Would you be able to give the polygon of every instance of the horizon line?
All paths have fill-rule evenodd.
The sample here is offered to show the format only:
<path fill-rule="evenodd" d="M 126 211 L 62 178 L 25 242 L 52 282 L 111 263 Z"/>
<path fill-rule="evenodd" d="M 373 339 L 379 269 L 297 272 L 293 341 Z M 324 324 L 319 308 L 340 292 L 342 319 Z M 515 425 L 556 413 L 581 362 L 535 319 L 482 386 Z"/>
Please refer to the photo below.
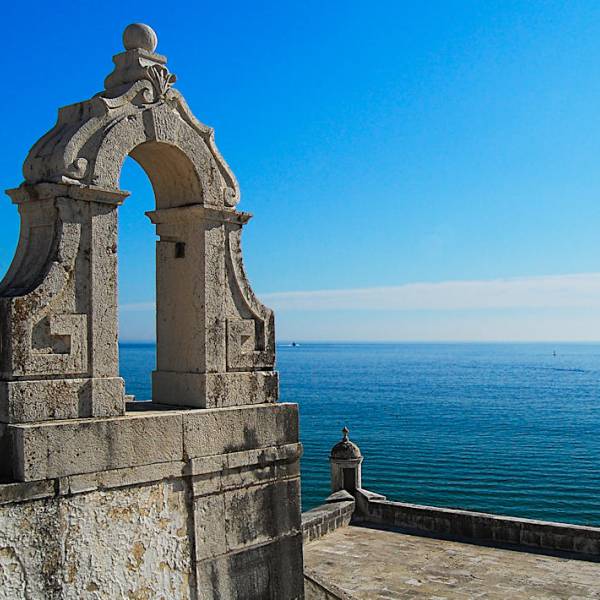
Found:
<path fill-rule="evenodd" d="M 487 340 L 467 339 L 445 340 L 423 340 L 409 339 L 405 340 L 355 339 L 324 339 L 320 340 L 302 339 L 294 338 L 296 339 L 284 339 L 276 341 L 276 345 L 297 343 L 295 344 L 441 344 L 549 344 L 600 344 L 600 340 L 575 339 L 537 340 L 533 339 L 529 340 L 512 339 L 504 340 Z M 118 344 L 156 345 L 156 340 L 141 340 L 130 339 L 126 340 L 119 340 Z"/>

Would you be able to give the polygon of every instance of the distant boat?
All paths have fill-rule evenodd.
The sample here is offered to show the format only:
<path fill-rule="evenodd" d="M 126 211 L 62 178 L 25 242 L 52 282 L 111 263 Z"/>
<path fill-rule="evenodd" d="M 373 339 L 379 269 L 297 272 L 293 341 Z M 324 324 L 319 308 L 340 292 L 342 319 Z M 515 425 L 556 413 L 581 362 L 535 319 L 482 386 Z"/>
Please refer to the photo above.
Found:
<path fill-rule="evenodd" d="M 295 343 L 297 342 L 292 342 L 291 345 L 291 347 L 296 347 L 300 344 Z"/>

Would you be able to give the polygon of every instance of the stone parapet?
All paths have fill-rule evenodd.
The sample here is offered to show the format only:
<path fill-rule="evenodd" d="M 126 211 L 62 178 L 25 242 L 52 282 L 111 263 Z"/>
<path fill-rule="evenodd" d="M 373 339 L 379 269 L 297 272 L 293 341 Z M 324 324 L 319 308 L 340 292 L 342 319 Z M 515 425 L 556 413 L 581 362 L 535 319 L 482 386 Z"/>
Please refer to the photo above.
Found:
<path fill-rule="evenodd" d="M 0 428 L 0 444 L 4 442 L 9 460 L 3 475 L 16 481 L 33 481 L 149 465 L 177 462 L 287 444 L 296 443 L 298 438 L 297 405 L 281 403 L 219 409 L 146 411 L 118 417 L 86 419 L 74 419 L 25 424 L 9 424 Z"/>
<path fill-rule="evenodd" d="M 316 540 L 333 531 L 341 527 L 349 525 L 355 509 L 355 500 L 349 493 L 342 491 L 331 495 L 327 500 L 327 503 L 303 513 L 302 514 L 302 529 L 304 542 L 307 543 Z"/>
<path fill-rule="evenodd" d="M 409 533 L 498 545 L 516 546 L 541 551 L 566 553 L 588 559 L 600 561 L 600 528 L 549 522 L 454 509 L 434 507 L 387 501 L 383 496 L 360 489 L 356 491 L 356 521 L 394 527 Z"/>
<path fill-rule="evenodd" d="M 117 588 L 136 593 L 146 588 L 149 597 L 190 598 L 302 598 L 302 526 L 300 518 L 300 482 L 299 461 L 303 447 L 298 443 L 297 406 L 288 404 L 271 404 L 224 409 L 143 411 L 116 418 L 74 420 L 4 426 L 17 441 L 16 455 L 21 454 L 20 475 L 31 480 L 0 484 L 0 529 L 9 549 L 0 555 L 0 573 L 18 563 L 19 577 L 11 577 L 6 588 L 13 596 L 0 595 L 0 599 L 19 596 L 26 584 L 33 598 L 117 597 Z M 117 582 L 108 579 L 107 555 L 117 564 Z M 167 580 L 148 574 L 168 568 Z M 86 592 L 91 580 L 97 588 L 98 596 Z M 43 540 L 44 552 L 38 551 L 33 540 Z M 85 521 L 85 533 L 72 524 Z M 165 534 L 174 543 L 162 541 Z M 81 569 L 86 575 L 73 575 Z"/>

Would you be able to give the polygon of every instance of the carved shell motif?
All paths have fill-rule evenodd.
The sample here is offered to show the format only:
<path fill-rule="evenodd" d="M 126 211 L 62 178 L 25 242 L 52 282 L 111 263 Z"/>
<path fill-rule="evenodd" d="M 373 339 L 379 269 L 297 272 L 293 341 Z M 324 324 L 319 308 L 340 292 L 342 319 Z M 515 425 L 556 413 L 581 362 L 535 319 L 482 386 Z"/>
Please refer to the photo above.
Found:
<path fill-rule="evenodd" d="M 147 68 L 147 75 L 154 88 L 158 98 L 163 98 L 168 90 L 172 87 L 176 80 L 176 76 L 170 72 L 167 68 L 161 65 L 152 65 Z"/>

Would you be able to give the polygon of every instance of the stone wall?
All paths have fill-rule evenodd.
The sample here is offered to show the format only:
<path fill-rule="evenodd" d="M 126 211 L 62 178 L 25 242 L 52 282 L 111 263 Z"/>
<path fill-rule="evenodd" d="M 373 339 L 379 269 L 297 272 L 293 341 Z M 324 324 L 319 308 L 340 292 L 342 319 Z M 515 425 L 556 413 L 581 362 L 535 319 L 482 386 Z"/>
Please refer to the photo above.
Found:
<path fill-rule="evenodd" d="M 302 535 L 300 516 L 299 460 L 302 447 L 298 444 L 297 410 L 294 405 L 279 404 L 224 409 L 151 412 L 117 418 L 73 422 L 72 434 L 63 438 L 39 433 L 48 425 L 22 426 L 37 432 L 42 450 L 24 462 L 22 472 L 41 476 L 38 480 L 0 484 L 0 600 L 36 600 L 129 598 L 291 600 L 303 598 Z"/>
<path fill-rule="evenodd" d="M 0 600 L 34 599 L 53 599 L 162 598 L 195 599 L 194 570 L 191 546 L 193 539 L 189 507 L 190 491 L 185 481 L 178 479 L 162 481 L 154 484 L 87 493 L 74 496 L 58 496 L 0 506 Z"/>
<path fill-rule="evenodd" d="M 305 569 L 305 596 L 306 600 L 356 600 L 356 598 L 329 581 L 326 580 L 311 569 Z"/>
<path fill-rule="evenodd" d="M 303 538 L 305 543 L 316 540 L 329 533 L 341 527 L 349 525 L 355 509 L 355 502 L 353 497 L 347 492 L 341 492 L 343 495 L 336 497 L 335 493 L 327 503 L 303 513 L 302 514 L 302 524 Z"/>
<path fill-rule="evenodd" d="M 600 528 L 555 523 L 462 510 L 415 505 L 388 501 L 382 496 L 361 489 L 356 491 L 357 510 L 354 516 L 355 520 L 381 525 L 397 527 L 409 532 L 501 545 L 514 545 L 542 551 L 565 552 L 588 559 L 600 561 Z"/>

